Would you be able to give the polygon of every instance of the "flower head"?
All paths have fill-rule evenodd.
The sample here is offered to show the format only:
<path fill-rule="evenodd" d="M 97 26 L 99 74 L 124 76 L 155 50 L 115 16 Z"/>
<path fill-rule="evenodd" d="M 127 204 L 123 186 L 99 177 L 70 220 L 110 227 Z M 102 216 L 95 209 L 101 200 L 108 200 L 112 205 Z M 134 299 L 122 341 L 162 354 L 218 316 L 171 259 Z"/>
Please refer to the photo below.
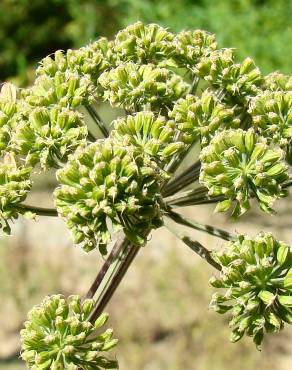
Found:
<path fill-rule="evenodd" d="M 231 341 L 237 341 L 245 334 L 252 337 L 257 346 L 261 344 L 265 332 L 278 332 L 283 326 L 284 322 L 292 324 L 292 248 L 285 243 L 277 240 L 270 234 L 262 232 L 254 238 L 242 235 L 225 246 L 223 250 L 214 253 L 214 258 L 223 267 L 219 276 L 211 278 L 210 282 L 215 288 L 225 289 L 225 294 L 214 293 L 210 306 L 216 311 L 220 313 L 230 312 L 232 316 L 230 323 L 232 330 Z"/>
<path fill-rule="evenodd" d="M 176 139 L 178 132 L 174 121 L 167 120 L 164 116 L 157 115 L 150 111 L 137 112 L 135 115 L 129 115 L 124 118 L 117 119 L 113 123 L 113 127 L 112 136 L 122 141 L 127 145 L 127 143 L 131 144 L 142 149 L 142 153 L 146 153 L 162 162 L 184 148 L 184 143 Z"/>
<path fill-rule="evenodd" d="M 81 243 L 86 251 L 99 247 L 101 253 L 106 253 L 106 244 L 111 241 L 111 233 L 122 228 L 129 239 L 135 244 L 145 244 L 145 230 L 161 226 L 161 203 L 160 188 L 166 177 L 165 173 L 159 169 L 158 165 L 147 156 L 141 153 L 140 149 L 129 145 L 125 146 L 111 139 L 100 140 L 77 152 L 72 156 L 65 167 L 57 172 L 57 178 L 61 185 L 55 192 L 55 202 L 59 213 L 65 220 L 72 232 L 75 243 Z"/>
<path fill-rule="evenodd" d="M 273 72 L 264 77 L 264 88 L 270 91 L 291 91 L 292 89 L 292 76 L 282 74 L 282 73 L 277 72 Z"/>
<path fill-rule="evenodd" d="M 7 150 L 7 147 L 10 142 L 11 132 L 15 115 L 16 115 L 18 109 L 17 94 L 17 90 L 15 86 L 9 83 L 4 83 L 0 91 L 0 153 L 5 150 Z"/>
<path fill-rule="evenodd" d="M 3 232 L 9 233 L 10 231 L 9 221 L 18 218 L 19 213 L 22 211 L 18 208 L 20 204 L 26 197 L 31 188 L 30 173 L 31 175 L 31 168 L 27 167 L 18 166 L 13 156 L 7 154 L 2 162 L 0 162 L 0 227 L 5 231 Z"/>
<path fill-rule="evenodd" d="M 99 77 L 99 82 L 104 89 L 104 99 L 109 101 L 114 106 L 119 106 L 131 111 L 141 110 L 146 106 L 154 110 L 159 110 L 164 106 L 172 105 L 174 101 L 181 97 L 186 91 L 188 86 L 181 77 L 165 68 L 159 68 L 152 64 L 140 65 L 131 62 L 121 64 L 116 68 L 105 72 Z"/>
<path fill-rule="evenodd" d="M 60 295 L 47 296 L 39 305 L 37 305 L 28 313 L 28 321 L 24 323 L 25 328 L 21 332 L 21 338 L 22 350 L 21 357 L 27 364 L 30 369 L 57 370 L 61 369 L 76 370 L 82 369 L 86 370 L 117 369 L 118 367 L 117 361 L 108 359 L 103 354 L 111 349 L 117 344 L 117 340 L 113 338 L 113 333 L 111 329 L 100 332 L 101 327 L 105 324 L 108 318 L 108 314 L 103 314 L 92 323 L 90 317 L 95 304 L 92 299 L 87 299 L 82 302 L 79 296 L 71 296 L 67 299 Z"/>
<path fill-rule="evenodd" d="M 26 102 L 35 107 L 48 106 L 54 105 L 56 104 L 63 107 L 77 108 L 81 105 L 87 105 L 93 102 L 95 95 L 95 88 L 92 83 L 90 77 L 87 75 L 81 75 L 75 71 L 66 70 L 65 72 L 57 71 L 52 77 L 46 74 L 41 74 L 36 80 L 34 84 L 31 88 L 26 90 L 23 94 Z"/>
<path fill-rule="evenodd" d="M 249 199 L 254 196 L 262 209 L 267 212 L 272 212 L 271 206 L 276 199 L 285 195 L 280 185 L 288 178 L 287 167 L 283 160 L 283 152 L 279 149 L 269 147 L 265 139 L 257 136 L 253 130 L 244 131 L 240 129 L 235 130 L 231 129 L 218 133 L 211 141 L 209 145 L 202 150 L 200 157 L 202 164 L 202 168 L 199 181 L 209 189 L 209 195 L 214 196 L 220 196 L 227 199 L 219 203 L 216 208 L 217 211 L 225 211 L 231 207 L 233 202 L 236 203 L 232 213 L 235 217 L 239 216 L 248 210 L 250 206 Z"/>
<path fill-rule="evenodd" d="M 194 66 L 199 62 L 201 57 L 209 55 L 213 51 L 217 49 L 217 44 L 216 40 L 215 35 L 205 31 L 201 30 L 196 30 L 192 31 L 183 31 L 177 34 L 174 40 L 176 50 L 174 59 L 178 64 L 179 66 L 192 68 Z"/>
<path fill-rule="evenodd" d="M 234 109 L 230 108 L 219 102 L 212 92 L 205 90 L 200 97 L 189 94 L 184 98 L 179 99 L 175 104 L 173 108 L 169 113 L 169 116 L 174 119 L 177 124 L 178 122 L 178 128 L 183 134 L 183 140 L 192 144 L 199 137 L 202 146 L 206 146 L 217 131 L 223 130 L 227 128 L 237 128 L 241 121 L 235 117 Z"/>
<path fill-rule="evenodd" d="M 75 111 L 57 106 L 51 108 L 41 107 L 30 109 L 24 114 L 20 115 L 13 134 L 13 141 L 16 151 L 21 154 L 26 156 L 27 163 L 34 165 L 39 162 L 44 169 L 54 166 L 58 166 L 58 162 L 64 162 L 67 158 L 69 154 L 76 150 L 76 148 L 86 142 L 87 130 L 81 114 Z"/>
<path fill-rule="evenodd" d="M 202 57 L 197 65 L 195 66 L 194 71 L 198 76 L 210 82 L 212 86 L 223 91 L 222 92 L 223 100 L 233 105 L 237 103 L 242 105 L 247 103 L 250 97 L 256 95 L 260 90 L 263 80 L 260 70 L 256 66 L 251 58 L 247 58 L 241 63 L 234 63 L 234 54 L 232 49 L 219 49 L 209 55 Z"/>
<path fill-rule="evenodd" d="M 53 56 L 48 56 L 42 60 L 36 72 L 37 75 L 46 75 L 52 78 L 56 75 L 57 72 L 65 73 L 67 71 L 76 72 L 80 77 L 85 76 L 89 77 L 93 85 L 97 85 L 97 80 L 99 76 L 109 65 L 102 52 L 97 46 L 98 40 L 97 42 L 75 50 L 70 49 L 65 52 L 59 51 L 55 52 Z"/>
<path fill-rule="evenodd" d="M 114 50 L 118 63 L 131 61 L 140 64 L 145 64 L 150 63 L 157 64 L 161 66 L 166 65 L 168 61 L 174 53 L 175 48 L 173 43 L 174 35 L 166 30 L 166 29 L 156 24 L 150 24 L 146 25 L 141 22 L 137 22 L 122 30 L 117 34 L 114 40 Z"/>
<path fill-rule="evenodd" d="M 253 123 L 262 136 L 266 137 L 268 140 L 280 145 L 282 148 L 291 147 L 292 145 L 292 91 L 265 91 L 252 99 L 250 103 L 249 113 L 251 114 Z"/>

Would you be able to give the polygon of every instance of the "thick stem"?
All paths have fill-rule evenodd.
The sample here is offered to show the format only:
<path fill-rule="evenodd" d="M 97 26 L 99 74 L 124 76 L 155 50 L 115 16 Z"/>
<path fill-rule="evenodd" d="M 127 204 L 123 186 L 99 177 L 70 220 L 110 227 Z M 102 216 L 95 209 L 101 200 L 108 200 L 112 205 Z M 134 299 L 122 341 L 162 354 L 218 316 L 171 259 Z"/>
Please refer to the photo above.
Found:
<path fill-rule="evenodd" d="M 115 243 L 109 255 L 102 266 L 101 270 L 98 273 L 96 277 L 88 291 L 85 297 L 86 298 L 93 298 L 97 290 L 100 286 L 106 274 L 111 266 L 118 258 L 121 253 L 125 248 L 127 242 L 127 246 L 129 243 L 124 237 L 122 240 L 118 239 Z"/>
<path fill-rule="evenodd" d="M 28 205 L 22 204 L 18 206 L 18 210 L 21 212 L 31 212 L 41 216 L 48 216 L 57 217 L 58 215 L 58 213 L 56 209 L 45 208 Z"/>
<path fill-rule="evenodd" d="M 92 106 L 86 106 L 86 108 L 88 112 L 95 122 L 102 133 L 104 137 L 108 137 L 109 136 L 109 132 L 107 128 L 102 120 L 98 114 Z"/>
<path fill-rule="evenodd" d="M 236 239 L 236 237 L 228 232 L 224 230 L 208 225 L 201 224 L 189 218 L 177 213 L 170 209 L 166 214 L 166 216 L 170 218 L 177 223 L 209 234 L 220 238 L 228 241 L 232 241 Z"/>
<path fill-rule="evenodd" d="M 168 225 L 166 225 L 168 229 L 182 241 L 191 249 L 203 259 L 210 265 L 215 268 L 219 271 L 221 270 L 221 266 L 213 259 L 211 252 L 200 243 L 197 241 L 193 240 L 188 236 L 175 230 Z"/>
<path fill-rule="evenodd" d="M 94 323 L 97 318 L 101 314 L 115 292 L 137 254 L 140 249 L 140 247 L 130 244 L 129 249 L 125 257 L 120 265 L 119 265 L 114 274 L 111 274 L 110 279 L 106 283 L 104 288 L 98 298 L 96 306 L 90 317 L 90 322 Z"/>

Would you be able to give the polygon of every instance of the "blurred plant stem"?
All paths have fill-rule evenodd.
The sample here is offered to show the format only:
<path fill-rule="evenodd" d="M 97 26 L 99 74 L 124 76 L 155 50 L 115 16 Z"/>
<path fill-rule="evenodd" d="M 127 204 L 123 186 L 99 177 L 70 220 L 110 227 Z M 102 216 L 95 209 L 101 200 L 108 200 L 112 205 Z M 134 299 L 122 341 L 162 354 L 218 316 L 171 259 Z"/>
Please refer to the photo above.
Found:
<path fill-rule="evenodd" d="M 231 241 L 236 239 L 236 237 L 228 232 L 224 230 L 214 227 L 210 225 L 201 224 L 189 218 L 177 213 L 170 209 L 166 214 L 167 218 L 168 217 L 177 223 L 209 234 L 220 238 L 224 240 Z"/>
<path fill-rule="evenodd" d="M 212 252 L 203 246 L 202 244 L 195 240 L 193 240 L 187 235 L 182 232 L 178 231 L 167 223 L 165 226 L 178 238 L 191 249 L 203 259 L 210 265 L 216 269 L 220 271 L 221 270 L 221 266 L 214 260 L 212 256 Z"/>
<path fill-rule="evenodd" d="M 86 106 L 86 109 L 91 117 L 98 127 L 101 132 L 104 138 L 109 136 L 109 132 L 105 124 L 102 120 L 98 113 L 96 111 L 93 106 L 88 106 L 90 105 Z"/>

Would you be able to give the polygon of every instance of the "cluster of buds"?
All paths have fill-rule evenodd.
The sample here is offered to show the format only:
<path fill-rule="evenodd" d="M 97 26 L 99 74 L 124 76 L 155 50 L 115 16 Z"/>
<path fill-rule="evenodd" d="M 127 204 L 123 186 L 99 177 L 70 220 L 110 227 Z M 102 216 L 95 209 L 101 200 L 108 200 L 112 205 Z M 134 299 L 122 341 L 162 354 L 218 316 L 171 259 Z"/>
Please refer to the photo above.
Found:
<path fill-rule="evenodd" d="M 113 122 L 113 127 L 114 129 L 111 134 L 115 138 L 125 143 L 125 145 L 131 144 L 141 149 L 141 153 L 147 154 L 155 158 L 160 162 L 165 162 L 165 160 L 184 149 L 184 143 L 176 139 L 178 132 L 174 121 L 167 120 L 164 116 L 160 116 L 150 111 L 137 112 L 135 115 L 129 115 L 123 118 L 118 119 Z"/>
<path fill-rule="evenodd" d="M 174 54 L 175 50 L 173 42 L 174 38 L 174 35 L 166 30 L 166 29 L 155 24 L 144 25 L 141 21 L 129 26 L 123 30 L 120 31 L 115 38 L 113 48 L 117 63 L 133 61 L 138 64 L 145 64 L 150 63 L 162 66 L 167 65 Z"/>
<path fill-rule="evenodd" d="M 260 208 L 266 212 L 272 212 L 271 208 L 274 202 L 277 198 L 282 197 L 286 194 L 282 189 L 281 185 L 288 177 L 287 166 L 283 160 L 283 153 L 281 149 L 269 147 L 265 139 L 257 136 L 252 128 L 247 131 L 230 129 L 222 131 L 214 136 L 209 145 L 202 150 L 200 157 L 202 164 L 202 168 L 200 176 L 200 182 L 208 188 L 210 196 L 227 198 L 218 203 L 216 210 L 220 212 L 228 210 L 234 202 L 233 215 L 237 217 L 246 212 L 250 206 L 250 198 L 253 197 L 259 202 Z"/>
<path fill-rule="evenodd" d="M 96 44 L 93 43 L 79 49 L 73 50 L 70 49 L 65 52 L 59 51 L 55 52 L 53 56 L 49 56 L 43 59 L 40 64 L 36 72 L 37 75 L 46 75 L 52 78 L 56 75 L 57 72 L 66 73 L 66 71 L 76 72 L 80 76 L 84 75 L 89 77 L 92 82 L 93 86 L 97 86 L 97 80 L 100 75 L 109 65 L 101 50 L 98 49 Z"/>
<path fill-rule="evenodd" d="M 250 104 L 249 111 L 252 117 L 253 124 L 258 130 L 260 134 L 269 140 L 283 148 L 291 147 L 292 143 L 292 91 L 265 91 L 252 99 Z"/>
<path fill-rule="evenodd" d="M 17 218 L 20 212 L 18 208 L 20 204 L 26 197 L 31 187 L 31 183 L 30 179 L 31 169 L 27 167 L 23 167 L 18 165 L 13 155 L 7 154 L 2 162 L 0 162 L 0 229 L 2 228 L 5 233 L 10 233 L 10 227 L 8 221 L 12 220 Z"/>
<path fill-rule="evenodd" d="M 234 109 L 227 107 L 224 103 L 220 103 L 212 91 L 205 90 L 200 97 L 189 94 L 185 97 L 178 100 L 171 111 L 169 112 L 169 116 L 174 119 L 178 125 L 178 129 L 183 133 L 183 140 L 189 143 L 193 143 L 199 137 L 202 147 L 203 147 L 209 144 L 210 140 L 216 132 L 226 129 L 239 127 L 240 121 L 235 115 Z"/>
<path fill-rule="evenodd" d="M 273 72 L 264 77 L 264 85 L 265 89 L 272 91 L 282 90 L 283 91 L 291 91 L 292 89 L 292 76 L 282 74 L 282 73 L 277 72 Z"/>
<path fill-rule="evenodd" d="M 49 109 L 48 107 L 36 107 L 18 116 L 12 138 L 12 142 L 17 153 L 24 155 L 28 164 L 33 165 L 39 163 L 43 169 L 51 167 L 58 167 L 59 164 L 66 161 L 70 153 L 74 152 L 79 145 L 85 144 L 87 135 L 87 128 L 84 122 L 83 116 L 77 112 L 66 108 L 60 107 L 56 105 Z"/>
<path fill-rule="evenodd" d="M 122 228 L 127 237 L 135 244 L 140 245 L 145 243 L 145 230 L 161 226 L 162 210 L 160 187 L 167 177 L 166 173 L 160 169 L 154 161 L 142 154 L 140 150 L 133 146 L 125 146 L 111 138 L 100 140 L 77 152 L 72 156 L 64 168 L 57 171 L 57 178 L 61 185 L 55 192 L 55 201 L 58 212 L 63 217 L 72 233 L 75 243 L 82 243 L 84 250 L 89 251 L 97 247 L 103 255 L 107 252 L 106 247 L 111 240 L 111 233 Z M 108 226 L 111 221 L 111 228 Z"/>
<path fill-rule="evenodd" d="M 222 268 L 219 276 L 211 278 L 210 282 L 213 287 L 225 289 L 225 294 L 214 293 L 210 306 L 219 313 L 229 312 L 232 316 L 230 323 L 232 330 L 231 341 L 237 341 L 242 338 L 244 334 L 251 336 L 256 344 L 260 345 L 266 332 L 278 332 L 283 326 L 284 322 L 292 324 L 292 247 L 283 242 L 276 240 L 270 233 L 260 233 L 254 239 L 244 235 L 239 236 L 220 251 L 214 253 L 214 257 Z"/>
<path fill-rule="evenodd" d="M 5 83 L 2 87 L 0 91 L 0 154 L 5 151 L 10 143 L 11 134 L 11 130 L 14 125 L 14 118 L 18 110 L 17 91 L 16 87 L 9 83 Z"/>
<path fill-rule="evenodd" d="M 212 52 L 217 49 L 217 44 L 216 39 L 214 35 L 203 30 L 196 30 L 192 31 L 182 31 L 176 36 L 174 40 L 175 49 L 175 54 L 174 59 L 178 66 L 192 70 L 192 67 L 196 66 L 200 61 L 202 57 L 207 57 Z"/>
<path fill-rule="evenodd" d="M 106 358 L 103 353 L 109 351 L 117 344 L 117 340 L 113 338 L 113 333 L 111 329 L 101 332 L 101 330 L 108 318 L 108 314 L 103 314 L 91 323 L 90 316 L 94 308 L 95 302 L 91 299 L 87 299 L 82 302 L 79 296 L 71 296 L 67 299 L 60 295 L 47 296 L 39 305 L 32 308 L 28 315 L 28 321 L 25 322 L 25 327 L 21 332 L 22 358 L 31 370 L 57 370 L 61 369 L 74 370 L 89 370 L 118 369 L 117 361 Z"/>
<path fill-rule="evenodd" d="M 64 107 L 69 107 L 76 108 L 82 105 L 87 105 L 93 103 L 95 96 L 95 88 L 92 83 L 90 77 L 87 75 L 81 75 L 76 72 L 67 69 L 65 72 L 57 71 L 53 77 L 42 73 L 36 80 L 33 86 L 23 92 L 24 98 L 27 103 L 32 106 L 38 107 L 54 105 L 58 105 Z"/>
<path fill-rule="evenodd" d="M 105 72 L 99 77 L 99 82 L 104 89 L 104 100 L 108 100 L 113 106 L 122 107 L 127 110 L 132 111 L 138 111 L 144 109 L 159 110 L 166 106 L 170 106 L 186 92 L 188 88 L 188 84 L 178 75 L 165 68 L 159 68 L 152 64 L 140 65 L 131 62 L 120 64 L 120 66 Z"/>
<path fill-rule="evenodd" d="M 245 105 L 249 102 L 249 98 L 258 94 L 263 83 L 263 78 L 259 69 L 250 58 L 246 58 L 242 63 L 235 63 L 233 49 L 219 49 L 209 55 L 202 57 L 193 69 L 196 75 L 210 82 L 211 86 L 222 91 L 222 99 L 232 105 L 236 104 Z"/>

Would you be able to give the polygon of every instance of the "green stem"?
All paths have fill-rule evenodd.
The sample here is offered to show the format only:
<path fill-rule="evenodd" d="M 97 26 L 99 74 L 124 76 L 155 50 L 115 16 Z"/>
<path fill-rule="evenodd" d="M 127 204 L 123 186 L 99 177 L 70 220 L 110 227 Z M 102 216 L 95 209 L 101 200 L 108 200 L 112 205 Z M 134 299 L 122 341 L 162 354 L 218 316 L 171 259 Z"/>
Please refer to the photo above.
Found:
<path fill-rule="evenodd" d="M 200 201 L 205 199 L 206 198 L 207 190 L 205 187 L 198 187 L 198 188 L 179 193 L 176 194 L 168 197 L 164 198 L 164 201 L 169 205 L 175 205 L 190 201 L 196 200 Z"/>
<path fill-rule="evenodd" d="M 119 255 L 121 254 L 125 247 L 125 239 L 121 242 L 119 238 L 115 243 L 111 251 L 111 252 L 105 261 L 88 291 L 85 297 L 86 298 L 93 298 L 97 290 L 100 286 L 105 276 L 109 270 L 112 265 L 119 259 Z"/>
<path fill-rule="evenodd" d="M 201 224 L 189 218 L 177 213 L 170 209 L 169 210 L 166 214 L 166 216 L 170 218 L 177 223 L 209 234 L 213 236 L 215 236 L 228 241 L 232 241 L 236 239 L 236 237 L 228 232 L 224 230 L 208 225 Z"/>
<path fill-rule="evenodd" d="M 108 137 L 109 136 L 109 132 L 107 128 L 102 120 L 98 114 L 92 106 L 86 106 L 86 108 L 88 112 L 94 121 L 95 122 L 102 133 L 104 137 Z"/>
<path fill-rule="evenodd" d="M 197 181 L 199 177 L 200 171 L 200 161 L 197 161 L 189 167 L 168 184 L 167 185 L 164 190 L 163 195 L 167 197 L 172 195 L 176 193 L 189 185 Z"/>
<path fill-rule="evenodd" d="M 287 188 L 291 186 L 292 186 L 292 179 L 289 179 L 289 180 L 285 182 L 282 186 L 283 189 Z"/>
<path fill-rule="evenodd" d="M 99 289 L 97 303 L 95 308 L 91 315 L 90 320 L 93 323 L 102 312 L 112 297 L 129 268 L 140 249 L 140 247 L 132 245 L 126 240 L 130 244 L 126 244 L 122 255 L 122 259 L 119 258 L 119 263 L 115 263 L 115 264 L 111 271 L 107 274 L 103 280 L 105 284 L 101 284 Z"/>
<path fill-rule="evenodd" d="M 180 232 L 179 232 L 172 228 L 168 225 L 165 226 L 177 237 L 185 244 L 203 259 L 209 264 L 213 267 L 220 271 L 221 270 L 221 266 L 213 259 L 211 251 L 210 251 L 197 241 L 193 240 L 188 236 Z"/>
<path fill-rule="evenodd" d="M 58 213 L 56 209 L 45 208 L 28 205 L 22 204 L 18 206 L 19 211 L 22 212 L 31 212 L 41 216 L 50 216 L 57 217 L 58 215 Z"/>

